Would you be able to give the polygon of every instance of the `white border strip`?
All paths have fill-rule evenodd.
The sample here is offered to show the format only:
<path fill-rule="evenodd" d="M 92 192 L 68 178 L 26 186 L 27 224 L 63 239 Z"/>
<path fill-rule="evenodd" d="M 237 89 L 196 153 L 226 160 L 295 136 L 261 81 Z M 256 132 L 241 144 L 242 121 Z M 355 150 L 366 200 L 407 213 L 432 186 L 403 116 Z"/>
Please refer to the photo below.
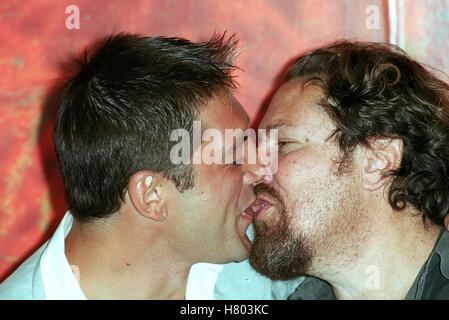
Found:
<path fill-rule="evenodd" d="M 405 35 L 404 4 L 403 0 L 388 0 L 388 17 L 390 30 L 389 39 L 389 43 L 393 44 L 405 49 Z"/>
<path fill-rule="evenodd" d="M 389 37 L 388 42 L 392 44 L 397 45 L 398 43 L 398 25 L 397 4 L 397 0 L 388 0 L 388 10 L 389 30 Z"/>
<path fill-rule="evenodd" d="M 399 25 L 398 24 L 397 36 L 398 40 L 397 40 L 399 48 L 405 49 L 405 44 L 406 46 L 405 39 L 405 34 L 406 36 L 405 29 L 405 23 L 404 4 L 404 0 L 397 0 L 397 6 L 398 4 L 397 11 L 397 17 Z"/>

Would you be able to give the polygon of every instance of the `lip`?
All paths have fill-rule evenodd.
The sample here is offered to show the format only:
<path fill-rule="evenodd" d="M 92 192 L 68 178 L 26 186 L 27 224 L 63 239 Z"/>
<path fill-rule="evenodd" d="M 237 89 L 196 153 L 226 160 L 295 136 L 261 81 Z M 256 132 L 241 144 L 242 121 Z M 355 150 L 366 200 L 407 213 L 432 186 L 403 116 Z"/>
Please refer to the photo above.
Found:
<path fill-rule="evenodd" d="M 240 212 L 239 216 L 244 219 L 252 221 L 253 213 L 251 209 L 251 208 L 253 205 L 257 200 L 257 198 L 253 195 L 250 200 L 252 202 L 247 203 L 246 205 L 246 209 Z"/>
<path fill-rule="evenodd" d="M 249 221 L 254 222 L 259 221 L 264 219 L 270 210 L 274 206 L 271 201 L 267 198 L 265 197 L 259 196 L 253 203 L 242 212 L 241 217 Z"/>
<path fill-rule="evenodd" d="M 271 202 L 264 198 L 260 197 L 260 199 L 266 202 L 267 202 L 267 204 L 256 212 L 254 214 L 253 218 L 253 222 L 256 222 L 265 219 L 268 214 L 274 206 Z"/>
<path fill-rule="evenodd" d="M 241 213 L 240 217 L 242 217 L 244 219 L 248 220 L 252 222 L 253 220 L 253 214 L 254 216 L 252 209 L 251 211 L 251 206 L 252 204 L 249 206 Z"/>
<path fill-rule="evenodd" d="M 253 221 L 253 214 L 251 209 L 251 205 L 257 200 L 254 200 L 239 216 L 238 223 L 238 227 L 241 240 L 249 251 L 250 247 L 251 249 L 251 242 L 246 233 L 248 228 L 251 224 Z"/>

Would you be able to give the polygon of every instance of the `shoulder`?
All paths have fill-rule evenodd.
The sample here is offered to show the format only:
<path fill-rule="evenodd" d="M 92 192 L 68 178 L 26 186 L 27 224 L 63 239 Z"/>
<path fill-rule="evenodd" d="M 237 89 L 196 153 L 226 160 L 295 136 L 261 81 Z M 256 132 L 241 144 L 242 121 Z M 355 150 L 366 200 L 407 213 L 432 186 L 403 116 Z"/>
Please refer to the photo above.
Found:
<path fill-rule="evenodd" d="M 443 227 L 435 248 L 430 257 L 423 275 L 422 294 L 418 299 L 429 300 L 449 300 L 449 233 Z"/>
<path fill-rule="evenodd" d="M 4 281 L 0 285 L 0 300 L 22 300 L 41 299 L 45 299 L 45 295 L 43 292 L 43 288 L 39 265 L 40 259 L 44 246 L 39 249 L 24 262 Z"/>

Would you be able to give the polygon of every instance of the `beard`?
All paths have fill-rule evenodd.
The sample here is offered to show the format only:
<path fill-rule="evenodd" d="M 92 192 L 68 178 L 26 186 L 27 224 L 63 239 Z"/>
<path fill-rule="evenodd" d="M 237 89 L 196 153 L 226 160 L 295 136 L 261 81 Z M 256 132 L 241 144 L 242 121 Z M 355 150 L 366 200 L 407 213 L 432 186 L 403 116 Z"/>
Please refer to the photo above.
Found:
<path fill-rule="evenodd" d="M 263 275 L 273 280 L 288 280 L 297 278 L 306 274 L 311 264 L 312 256 L 312 250 L 306 244 L 303 237 L 300 234 L 292 232 L 291 226 L 292 222 L 286 212 L 286 206 L 284 200 L 274 189 L 263 183 L 254 186 L 254 192 L 257 197 L 262 194 L 268 198 L 277 211 L 277 214 L 260 221 L 253 223 L 255 234 L 249 258 L 249 262 L 254 269 Z"/>

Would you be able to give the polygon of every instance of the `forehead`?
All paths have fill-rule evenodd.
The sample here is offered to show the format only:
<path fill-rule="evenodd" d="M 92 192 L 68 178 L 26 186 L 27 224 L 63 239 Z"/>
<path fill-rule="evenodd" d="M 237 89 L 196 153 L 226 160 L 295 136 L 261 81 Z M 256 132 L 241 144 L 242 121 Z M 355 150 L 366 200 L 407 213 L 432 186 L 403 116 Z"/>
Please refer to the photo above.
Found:
<path fill-rule="evenodd" d="M 260 127 L 263 128 L 299 128 L 306 129 L 310 132 L 322 131 L 328 135 L 330 131 L 334 129 L 334 125 L 329 117 L 319 105 L 319 101 L 323 96 L 324 92 L 322 88 L 316 85 L 312 84 L 303 87 L 303 80 L 300 79 L 287 82 L 281 86 L 274 96 L 262 121 Z"/>
<path fill-rule="evenodd" d="M 200 112 L 200 119 L 205 127 L 210 128 L 214 128 L 220 130 L 241 128 L 246 129 L 249 122 L 249 117 L 241 105 L 233 95 L 229 93 L 223 93 L 214 97 L 207 103 L 207 107 Z"/>

